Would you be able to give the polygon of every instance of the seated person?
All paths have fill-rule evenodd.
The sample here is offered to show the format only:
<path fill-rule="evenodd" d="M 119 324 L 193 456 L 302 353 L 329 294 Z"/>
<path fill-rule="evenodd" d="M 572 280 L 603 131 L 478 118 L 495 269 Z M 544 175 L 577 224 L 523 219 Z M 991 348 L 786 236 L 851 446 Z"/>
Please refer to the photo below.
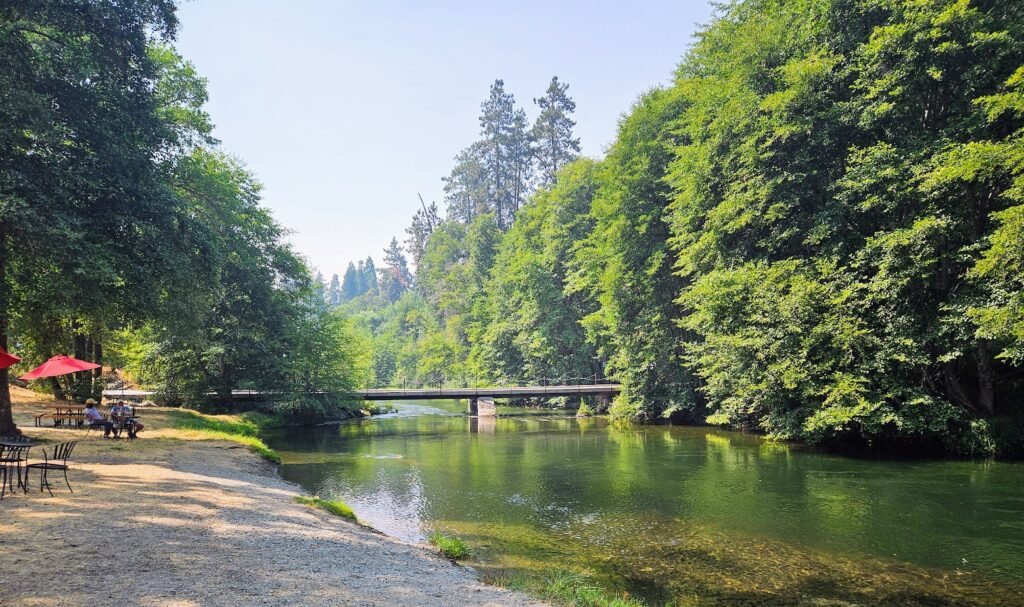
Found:
<path fill-rule="evenodd" d="M 118 401 L 110 410 L 111 418 L 118 427 L 116 430 L 124 429 L 127 430 L 129 437 L 134 439 L 139 431 L 144 430 L 144 425 L 133 416 L 132 408 L 122 401 Z"/>
<path fill-rule="evenodd" d="M 97 404 L 95 400 L 90 398 L 85 403 L 86 407 L 84 411 L 85 422 L 91 428 L 97 428 L 102 427 L 104 430 L 104 437 L 109 438 L 113 427 L 113 423 L 105 418 L 105 417 L 96 407 Z"/>

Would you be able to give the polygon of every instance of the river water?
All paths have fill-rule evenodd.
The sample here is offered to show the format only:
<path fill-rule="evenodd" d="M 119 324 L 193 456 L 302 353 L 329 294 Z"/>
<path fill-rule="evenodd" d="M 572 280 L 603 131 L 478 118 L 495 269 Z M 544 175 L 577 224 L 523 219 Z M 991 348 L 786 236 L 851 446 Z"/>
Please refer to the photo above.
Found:
<path fill-rule="evenodd" d="M 492 578 L 542 577 L 554 570 L 576 570 L 612 592 L 627 592 L 656 604 L 672 600 L 679 605 L 763 605 L 1024 606 L 1024 464 L 981 461 L 903 461 L 854 459 L 766 441 L 759 437 L 707 428 L 655 426 L 617 427 L 602 419 L 577 419 L 568 415 L 505 410 L 499 419 L 467 418 L 456 401 L 438 401 L 425 404 L 400 404 L 398 413 L 331 427 L 273 432 L 265 438 L 282 456 L 284 477 L 325 498 L 340 499 L 352 506 L 361 521 L 400 539 L 422 543 L 433 529 L 464 538 L 474 552 L 468 563 Z"/>

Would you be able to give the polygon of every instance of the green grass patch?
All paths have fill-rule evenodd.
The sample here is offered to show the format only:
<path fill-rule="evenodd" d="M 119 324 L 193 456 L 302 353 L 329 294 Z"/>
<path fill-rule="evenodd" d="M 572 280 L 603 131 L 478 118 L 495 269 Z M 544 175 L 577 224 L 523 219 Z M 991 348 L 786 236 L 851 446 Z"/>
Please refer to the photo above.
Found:
<path fill-rule="evenodd" d="M 352 509 L 346 503 L 336 500 L 325 500 L 318 497 L 298 496 L 294 496 L 294 501 L 307 506 L 327 511 L 333 514 L 357 522 L 357 518 Z"/>
<path fill-rule="evenodd" d="M 242 417 L 230 416 L 215 416 L 203 414 L 196 411 L 185 409 L 169 410 L 170 417 L 174 428 L 182 429 L 221 432 L 229 434 L 244 436 L 256 436 L 259 429 L 255 423 Z"/>
<path fill-rule="evenodd" d="M 542 579 L 538 579 L 516 576 L 484 577 L 485 583 L 536 596 L 557 605 L 563 605 L 567 607 L 649 607 L 643 600 L 623 594 L 617 594 L 604 590 L 590 582 L 582 575 L 566 571 L 552 571 Z M 668 603 L 663 607 L 672 607 L 674 603 Z"/>
<path fill-rule="evenodd" d="M 645 602 L 632 597 L 613 595 L 586 580 L 583 576 L 572 572 L 558 571 L 551 574 L 544 580 L 544 596 L 549 599 L 578 607 L 645 607 Z"/>
<path fill-rule="evenodd" d="M 449 558 L 456 560 L 462 559 L 467 557 L 471 554 L 468 545 L 462 540 L 456 537 L 451 536 L 447 536 L 435 530 L 429 537 L 429 542 L 438 548 L 440 552 Z"/>
<path fill-rule="evenodd" d="M 200 433 L 205 438 L 211 440 L 225 440 L 246 446 L 252 452 L 273 463 L 280 464 L 282 459 L 277 452 L 270 448 L 260 439 L 256 435 L 258 431 L 257 425 L 251 421 L 241 418 L 205 415 L 191 410 L 180 409 L 169 411 L 169 418 L 173 428 L 181 430 L 186 430 Z"/>

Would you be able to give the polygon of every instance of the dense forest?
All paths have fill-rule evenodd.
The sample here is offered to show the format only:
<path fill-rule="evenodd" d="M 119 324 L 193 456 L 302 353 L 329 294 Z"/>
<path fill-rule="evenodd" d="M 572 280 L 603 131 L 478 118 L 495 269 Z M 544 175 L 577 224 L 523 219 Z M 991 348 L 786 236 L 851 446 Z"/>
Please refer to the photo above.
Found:
<path fill-rule="evenodd" d="M 168 402 L 199 402 L 211 391 L 229 400 L 232 388 L 259 387 L 284 393 L 275 407 L 299 418 L 315 419 L 338 414 L 355 372 L 354 335 L 341 315 L 329 311 L 305 262 L 284 242 L 284 231 L 260 204 L 260 184 L 239 161 L 219 150 L 205 106 L 205 82 L 171 45 L 177 26 L 174 1 L 130 0 L 115 2 L 67 2 L 59 0 L 16 0 L 0 5 L 0 215 L 0 345 L 24 357 L 14 376 L 60 352 L 128 371 L 131 380 L 160 390 Z M 57 395 L 82 399 L 96 395 L 110 379 L 97 371 L 48 385 Z M 13 430 L 7 369 L 0 372 L 0 435 Z"/>
<path fill-rule="evenodd" d="M 403 239 L 390 241 L 379 266 L 369 257 L 326 280 L 285 243 L 283 230 L 260 203 L 260 182 L 213 139 L 204 80 L 172 47 L 177 25 L 173 0 L 81 1 L 13 0 L 0 9 L 0 345 L 25 358 L 22 368 L 64 351 L 118 369 L 118 380 L 156 388 L 169 403 L 196 403 L 212 391 L 228 401 L 235 387 L 276 391 L 276 410 L 311 421 L 340 414 L 352 385 L 427 385 L 609 378 L 624 385 L 610 412 L 620 419 L 718 424 L 827 445 L 900 447 L 968 454 L 1024 455 L 1024 9 L 1016 0 L 740 0 L 724 4 L 688 48 L 670 84 L 644 92 L 620 122 L 617 137 L 601 159 L 581 158 L 569 85 L 556 79 L 524 108 L 498 79 L 481 105 L 479 138 L 458 154 L 444 184 L 443 208 L 422 200 Z M 111 377 L 86 374 L 48 388 L 79 400 L 96 393 Z M 7 370 L 0 372 L 0 434 L 12 428 Z"/>
<path fill-rule="evenodd" d="M 434 204 L 422 204 L 407 232 L 406 259 L 392 240 L 384 273 L 390 288 L 352 288 L 336 299 L 373 354 L 359 381 L 379 385 L 428 385 L 607 377 L 623 382 L 624 392 L 612 405 L 612 416 L 637 420 L 671 419 L 762 431 L 774 437 L 845 446 L 885 446 L 975 454 L 1024 455 L 1024 5 L 1014 1 L 747 0 L 726 4 L 701 32 L 679 65 L 672 85 L 649 90 L 620 121 L 618 135 L 603 159 L 579 158 L 568 87 L 554 78 L 537 105 L 533 126 L 498 79 L 480 108 L 480 138 L 459 154 L 445 183 L 445 218 Z M 358 284 L 353 266 L 342 284 Z"/>

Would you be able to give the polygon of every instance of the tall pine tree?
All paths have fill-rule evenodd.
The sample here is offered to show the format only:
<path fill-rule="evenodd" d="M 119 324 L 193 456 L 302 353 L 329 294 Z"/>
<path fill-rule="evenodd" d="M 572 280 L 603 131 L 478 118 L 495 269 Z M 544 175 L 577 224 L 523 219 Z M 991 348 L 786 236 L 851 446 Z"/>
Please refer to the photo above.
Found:
<path fill-rule="evenodd" d="M 346 301 L 353 299 L 359 295 L 359 279 L 356 268 L 354 263 L 349 262 L 341 285 L 342 298 Z"/>
<path fill-rule="evenodd" d="M 576 123 L 570 116 L 575 110 L 576 104 L 567 94 L 569 84 L 559 82 L 558 77 L 554 75 L 544 96 L 534 99 L 534 103 L 540 108 L 540 112 L 532 128 L 531 133 L 534 144 L 534 153 L 540 174 L 540 182 L 544 185 L 551 185 L 555 182 L 556 174 L 560 168 L 577 157 L 580 151 L 580 139 L 572 136 Z"/>
<path fill-rule="evenodd" d="M 516 109 L 513 95 L 505 91 L 504 82 L 497 78 L 490 88 L 490 95 L 481 105 L 480 123 L 482 139 L 480 147 L 482 163 L 485 170 L 489 201 L 500 229 L 505 230 L 510 226 L 516 211 L 528 193 L 531 158 L 530 136 L 527 132 L 525 112 Z"/>

